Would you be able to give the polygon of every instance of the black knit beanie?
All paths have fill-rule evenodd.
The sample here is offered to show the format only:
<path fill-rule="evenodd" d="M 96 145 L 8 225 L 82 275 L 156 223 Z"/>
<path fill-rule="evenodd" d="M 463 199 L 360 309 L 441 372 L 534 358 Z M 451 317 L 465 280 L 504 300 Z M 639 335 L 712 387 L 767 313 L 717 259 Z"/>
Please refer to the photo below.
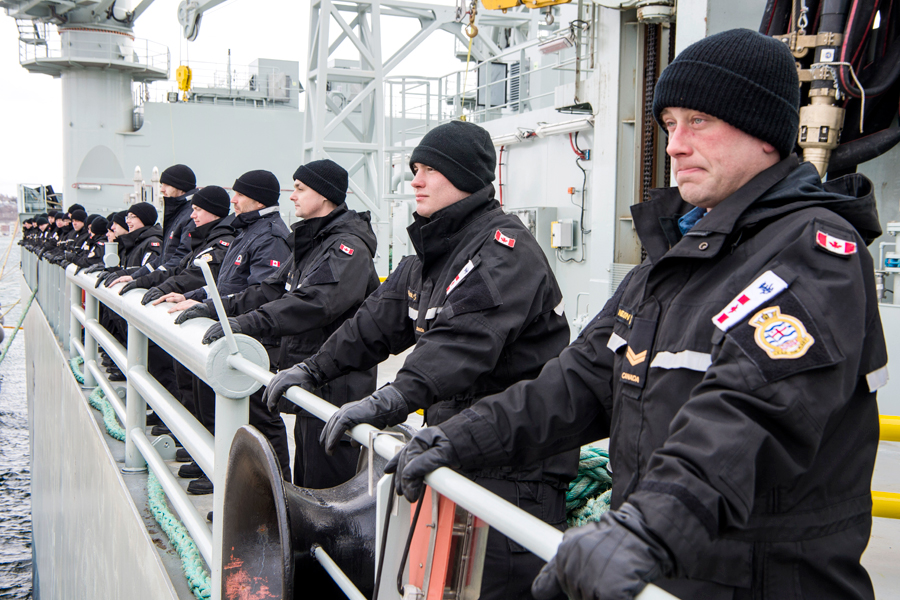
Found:
<path fill-rule="evenodd" d="M 458 189 L 465 192 L 473 193 L 485 187 L 495 179 L 496 153 L 489 133 L 479 126 L 468 122 L 454 120 L 433 129 L 426 134 L 412 153 L 410 160 L 410 168 L 416 163 L 424 164 L 435 169 L 443 175 Z"/>
<path fill-rule="evenodd" d="M 45 217 L 39 217 L 35 220 L 35 224 L 38 226 L 44 225 L 48 225 L 49 223 L 48 219 Z"/>
<path fill-rule="evenodd" d="M 84 222 L 87 218 L 87 213 L 83 210 L 74 210 L 69 212 L 70 218 L 74 221 Z"/>
<path fill-rule="evenodd" d="M 158 217 L 157 209 L 150 203 L 146 202 L 142 202 L 131 206 L 127 212 L 132 214 L 138 218 L 144 226 L 151 226 L 155 225 Z"/>
<path fill-rule="evenodd" d="M 101 216 L 96 217 L 98 218 L 93 219 L 90 225 L 90 231 L 95 235 L 105 235 L 108 230 L 108 220 Z"/>
<path fill-rule="evenodd" d="M 308 187 L 317 192 L 336 205 L 344 204 L 346 197 L 346 192 L 348 188 L 348 172 L 342 167 L 333 161 L 328 159 L 313 161 L 299 167 L 293 174 L 293 180 L 298 180 Z"/>
<path fill-rule="evenodd" d="M 52 217 L 53 219 L 57 218 L 58 211 L 54 210 L 50 210 L 49 212 L 48 210 L 47 217 L 48 219 Z"/>
<path fill-rule="evenodd" d="M 128 228 L 126 218 L 127 211 L 118 212 L 113 214 L 112 222 L 119 225 L 123 228 L 127 230 Z"/>
<path fill-rule="evenodd" d="M 86 225 L 90 225 L 95 219 L 100 218 L 101 218 L 101 215 L 95 213 L 87 216 L 86 220 L 85 218 L 85 223 Z"/>
<path fill-rule="evenodd" d="M 254 170 L 243 174 L 235 181 L 232 187 L 233 190 L 261 203 L 267 207 L 277 205 L 280 195 L 280 185 L 275 175 L 269 171 L 263 170 Z"/>
<path fill-rule="evenodd" d="M 184 192 L 192 190 L 196 187 L 196 178 L 194 173 L 188 166 L 181 164 L 176 164 L 164 170 L 160 177 L 160 183 L 169 185 Z"/>
<path fill-rule="evenodd" d="M 773 145 L 784 159 L 793 150 L 798 134 L 800 89 L 794 58 L 785 44 L 772 38 L 747 29 L 733 29 L 702 39 L 683 50 L 663 72 L 656 86 L 653 105 L 654 116 L 662 127 L 661 112 L 669 106 L 697 110 L 718 118 L 750 135 Z"/>
<path fill-rule="evenodd" d="M 74 204 L 69 207 L 67 212 L 71 215 L 72 211 L 78 210 L 85 211 L 85 207 L 82 205 L 75 203 L 77 204 Z"/>
<path fill-rule="evenodd" d="M 227 216 L 230 210 L 230 197 L 227 191 L 220 186 L 211 185 L 201 189 L 191 197 L 191 201 L 192 205 L 196 206 L 213 214 L 221 218 Z"/>

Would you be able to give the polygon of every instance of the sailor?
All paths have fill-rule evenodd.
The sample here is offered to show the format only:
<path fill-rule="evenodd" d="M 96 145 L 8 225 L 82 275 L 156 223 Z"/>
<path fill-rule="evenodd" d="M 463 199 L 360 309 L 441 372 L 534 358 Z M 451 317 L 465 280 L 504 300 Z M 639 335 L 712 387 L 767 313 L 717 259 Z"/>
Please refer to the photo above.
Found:
<path fill-rule="evenodd" d="M 78 209 L 69 212 L 72 229 L 68 238 L 53 251 L 51 261 L 66 267 L 70 261 L 66 261 L 66 255 L 73 255 L 82 249 L 90 235 L 90 229 L 84 226 L 87 216 L 85 211 Z"/>
<path fill-rule="evenodd" d="M 505 214 L 494 196 L 496 153 L 489 133 L 475 124 L 456 120 L 430 130 L 410 155 L 416 199 L 415 221 L 408 230 L 417 255 L 404 258 L 384 283 L 363 303 L 356 315 L 341 326 L 312 358 L 275 376 L 266 391 L 267 400 L 274 404 L 288 387 L 297 385 L 313 390 L 350 372 L 370 369 L 389 356 L 415 346 L 394 381 L 361 401 L 346 403 L 326 425 L 321 439 L 330 454 L 338 447 L 345 431 L 363 422 L 380 428 L 404 422 L 410 413 L 423 408 L 428 424 L 438 424 L 481 399 L 518 381 L 536 377 L 544 363 L 557 355 L 569 342 L 569 328 L 563 312 L 562 295 L 546 258 L 536 241 L 517 217 Z M 472 468 L 465 473 L 481 485 L 561 529 L 565 523 L 565 489 L 576 472 L 577 452 L 573 451 L 516 469 Z M 529 582 L 544 562 L 495 531 L 490 531 L 481 598 L 523 598 L 529 596 Z M 341 251 L 355 253 L 353 246 Z"/>
<path fill-rule="evenodd" d="M 105 218 L 99 215 L 91 215 L 90 221 L 90 225 L 85 227 L 90 230 L 90 236 L 86 242 L 86 246 L 82 251 L 71 256 L 67 253 L 66 260 L 77 265 L 78 269 L 76 273 L 82 269 L 102 262 L 102 258 L 105 252 L 106 235 L 108 230 L 108 223 Z"/>
<path fill-rule="evenodd" d="M 162 245 L 160 254 L 131 276 L 136 278 L 148 274 L 158 268 L 172 270 L 178 267 L 182 258 L 191 252 L 191 242 L 188 235 L 193 229 L 191 197 L 196 190 L 196 175 L 187 165 L 177 164 L 166 168 L 160 176 L 160 192 L 164 197 Z"/>
<path fill-rule="evenodd" d="M 150 203 L 143 202 L 130 206 L 128 210 L 118 214 L 114 219 L 115 227 L 121 227 L 123 220 L 128 232 L 117 231 L 116 236 L 119 247 L 120 262 L 118 267 L 107 269 L 107 275 L 98 279 L 96 286 L 103 284 L 108 286 L 114 281 L 126 274 L 134 272 L 160 255 L 162 242 L 162 229 L 157 223 L 158 213 L 155 207 Z"/>
<path fill-rule="evenodd" d="M 243 174 L 233 183 L 234 194 L 231 200 L 235 216 L 228 221 L 238 234 L 228 246 L 215 282 L 221 294 L 239 292 L 259 283 L 276 272 L 288 259 L 290 251 L 287 241 L 290 232 L 278 212 L 278 201 L 280 197 L 280 185 L 274 173 L 263 170 L 254 170 Z M 262 392 L 250 396 L 249 422 L 269 439 L 286 473 L 289 473 L 290 459 L 285 424 L 278 414 L 269 412 L 261 399 Z M 212 432 L 215 428 L 215 392 L 206 383 L 192 375 L 192 396 L 199 420 Z M 154 299 L 154 305 L 164 302 L 176 303 L 171 312 L 187 309 L 207 298 L 205 281 L 196 281 L 197 287 L 191 290 L 186 284 L 180 292 L 171 292 Z M 212 492 L 212 485 L 197 463 L 182 466 L 178 473 L 183 477 L 202 479 L 192 483 L 195 492 L 204 486 Z M 277 354 L 278 339 L 262 340 L 272 356 Z M 133 286 L 133 282 L 123 287 L 123 292 Z"/>
<path fill-rule="evenodd" d="M 369 212 L 358 213 L 345 207 L 348 173 L 335 162 L 326 159 L 311 162 L 299 167 L 293 175 L 295 216 L 304 219 L 293 226 L 293 253 L 273 275 L 241 292 L 222 297 L 232 330 L 252 336 L 264 342 L 270 354 L 273 369 L 290 367 L 315 353 L 329 335 L 354 314 L 365 299 L 379 284 L 373 261 L 377 241 L 371 226 Z M 293 471 L 293 484 L 306 488 L 323 489 L 337 486 L 355 475 L 359 453 L 349 442 L 341 442 L 331 457 L 325 454 L 318 439 L 324 424 L 308 413 L 299 412 L 294 429 L 296 453 Z M 349 373 L 319 388 L 316 393 L 331 403 L 339 406 L 364 397 L 375 391 L 377 370 L 373 368 Z M 180 323 L 195 317 L 219 318 L 208 300 L 185 311 L 176 321 Z M 276 407 L 275 398 L 270 398 L 269 411 L 277 416 L 279 411 L 298 414 L 297 406 L 283 399 Z M 202 343 L 209 343 L 223 336 L 222 324 L 214 324 L 208 331 Z M 285 479 L 291 480 L 290 471 L 282 467 Z"/>
<path fill-rule="evenodd" d="M 792 154 L 798 131 L 799 84 L 793 56 L 784 43 L 748 30 L 732 30 L 706 38 L 685 49 L 663 72 L 656 89 L 652 111 L 669 136 L 667 147 L 678 189 L 656 190 L 651 201 L 632 206 L 633 223 L 649 256 L 625 278 L 612 298 L 575 341 L 535 379 L 484 400 L 437 427 L 422 430 L 393 461 L 398 490 L 414 498 L 425 474 L 440 466 L 515 465 L 608 436 L 613 477 L 612 508 L 599 522 L 568 531 L 554 558 L 534 582 L 533 591 L 541 599 L 563 590 L 572 598 L 633 598 L 650 581 L 682 598 L 874 598 L 872 584 L 859 559 L 869 540 L 872 504 L 870 486 L 879 434 L 876 390 L 886 382 L 886 352 L 876 296 L 872 258 L 865 246 L 881 234 L 871 181 L 858 173 L 822 184 L 815 167 Z"/>

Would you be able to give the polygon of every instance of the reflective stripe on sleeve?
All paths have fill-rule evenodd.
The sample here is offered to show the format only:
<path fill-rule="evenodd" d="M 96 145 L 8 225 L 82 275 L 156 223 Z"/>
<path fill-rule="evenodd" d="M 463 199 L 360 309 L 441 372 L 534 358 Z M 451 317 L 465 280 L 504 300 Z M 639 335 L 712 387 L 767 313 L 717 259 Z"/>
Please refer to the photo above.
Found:
<path fill-rule="evenodd" d="M 887 365 L 886 365 L 866 375 L 866 379 L 869 387 L 870 393 L 876 391 L 885 385 L 889 379 Z"/>

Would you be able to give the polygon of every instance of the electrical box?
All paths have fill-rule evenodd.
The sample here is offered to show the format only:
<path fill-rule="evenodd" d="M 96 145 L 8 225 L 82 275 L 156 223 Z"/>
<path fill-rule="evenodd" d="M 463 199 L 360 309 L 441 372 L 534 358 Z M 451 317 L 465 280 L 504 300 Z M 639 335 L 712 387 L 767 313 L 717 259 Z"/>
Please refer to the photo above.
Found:
<path fill-rule="evenodd" d="M 560 249 L 574 249 L 575 245 L 574 237 L 575 223 L 572 219 L 553 221 L 551 224 L 551 240 L 550 242 L 551 248 Z"/>

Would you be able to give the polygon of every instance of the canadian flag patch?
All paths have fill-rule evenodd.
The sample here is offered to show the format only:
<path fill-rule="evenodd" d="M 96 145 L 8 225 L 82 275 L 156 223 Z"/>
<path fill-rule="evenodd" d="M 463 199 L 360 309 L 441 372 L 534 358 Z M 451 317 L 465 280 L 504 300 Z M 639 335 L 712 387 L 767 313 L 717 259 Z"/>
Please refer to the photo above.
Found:
<path fill-rule="evenodd" d="M 834 254 L 845 256 L 851 255 L 857 253 L 857 245 L 855 242 L 847 241 L 829 235 L 821 231 L 817 231 L 816 238 L 817 245 Z"/>
<path fill-rule="evenodd" d="M 224 240 L 219 240 L 219 243 L 224 246 L 226 247 L 230 245 L 230 243 Z"/>
<path fill-rule="evenodd" d="M 767 271 L 736 296 L 727 306 L 712 318 L 714 325 L 723 331 L 727 331 L 746 317 L 756 308 L 781 292 L 788 288 L 788 284 L 772 271 Z"/>
<path fill-rule="evenodd" d="M 276 260 L 271 260 L 270 262 L 270 266 L 273 267 L 280 267 L 280 262 Z"/>
<path fill-rule="evenodd" d="M 516 240 L 505 235 L 498 229 L 495 233 L 494 238 L 497 242 L 510 248 L 512 248 L 515 246 Z"/>
<path fill-rule="evenodd" d="M 160 243 L 158 242 L 151 242 L 150 245 L 152 247 L 156 247 L 160 246 Z"/>
<path fill-rule="evenodd" d="M 343 244 L 340 245 L 340 250 L 347 254 L 352 256 L 354 254 L 355 250 Z"/>

